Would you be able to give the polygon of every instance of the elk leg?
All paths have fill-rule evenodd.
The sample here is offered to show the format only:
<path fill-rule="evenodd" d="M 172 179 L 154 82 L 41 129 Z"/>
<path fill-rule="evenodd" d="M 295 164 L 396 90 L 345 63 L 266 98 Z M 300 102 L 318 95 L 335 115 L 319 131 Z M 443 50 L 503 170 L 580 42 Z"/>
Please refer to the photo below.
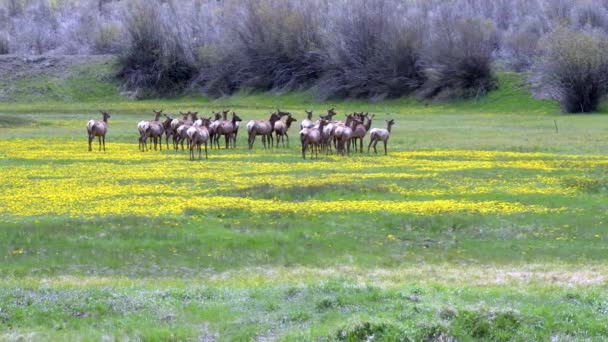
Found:
<path fill-rule="evenodd" d="M 89 135 L 88 140 L 89 147 L 89 151 L 92 151 L 92 144 L 93 136 L 91 135 Z"/>
<path fill-rule="evenodd" d="M 383 141 L 384 145 L 385 157 L 387 154 L 387 140 L 385 140 Z"/>
<path fill-rule="evenodd" d="M 208 159 L 208 153 L 207 146 L 207 142 L 206 140 L 204 144 L 205 148 L 205 152 L 206 160 Z"/>

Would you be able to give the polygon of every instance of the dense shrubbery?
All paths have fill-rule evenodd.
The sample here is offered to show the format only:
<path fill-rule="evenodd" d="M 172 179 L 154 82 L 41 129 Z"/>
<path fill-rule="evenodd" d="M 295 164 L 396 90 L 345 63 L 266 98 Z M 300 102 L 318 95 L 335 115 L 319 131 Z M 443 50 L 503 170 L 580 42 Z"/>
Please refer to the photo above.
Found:
<path fill-rule="evenodd" d="M 416 93 L 421 98 L 451 99 L 481 96 L 496 86 L 493 70 L 494 64 L 512 71 L 529 71 L 534 64 L 537 77 L 552 50 L 538 44 L 541 39 L 562 26 L 577 32 L 608 31 L 608 2 L 601 0 L 556 1 L 552 0 L 473 0 L 404 2 L 399 0 L 355 1 L 334 2 L 326 0 L 292 1 L 270 0 L 246 1 L 174 0 L 87 0 L 51 2 L 47 0 L 0 0 L 0 33 L 0 53 L 59 54 L 120 53 L 124 85 L 130 88 L 150 90 L 154 93 L 176 93 L 193 86 L 212 96 L 228 95 L 241 90 L 255 90 L 279 92 L 312 88 L 320 98 L 366 98 L 379 99 Z"/>

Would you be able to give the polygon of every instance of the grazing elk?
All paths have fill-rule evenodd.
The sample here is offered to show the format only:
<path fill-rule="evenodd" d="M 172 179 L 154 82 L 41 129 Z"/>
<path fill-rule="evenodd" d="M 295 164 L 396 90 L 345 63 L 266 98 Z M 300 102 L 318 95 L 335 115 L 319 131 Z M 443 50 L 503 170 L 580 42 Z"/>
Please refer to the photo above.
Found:
<path fill-rule="evenodd" d="M 89 147 L 89 151 L 92 151 L 92 140 L 97 136 L 99 140 L 99 150 L 101 151 L 103 143 L 103 151 L 106 152 L 105 145 L 105 136 L 107 132 L 108 126 L 108 120 L 111 116 L 108 112 L 100 111 L 102 115 L 103 121 L 97 122 L 94 120 L 89 120 L 87 123 L 88 143 Z"/>
<path fill-rule="evenodd" d="M 235 134 L 239 122 L 243 120 L 233 111 L 231 121 L 226 121 L 222 120 L 217 128 L 216 133 L 216 139 L 218 140 L 221 135 L 225 135 L 225 141 L 226 149 L 230 148 L 231 142 L 234 149 L 236 147 Z M 218 146 L 219 149 L 219 143 Z"/>
<path fill-rule="evenodd" d="M 289 147 L 289 143 L 288 130 L 293 122 L 294 122 L 298 121 L 290 115 L 292 114 L 289 113 L 285 122 L 281 120 L 276 121 L 274 124 L 274 130 L 276 137 L 277 147 L 277 149 L 279 145 L 279 141 L 281 141 L 283 145 L 284 148 L 285 146 L 285 137 L 287 137 L 287 147 Z"/>
<path fill-rule="evenodd" d="M 198 150 L 199 154 L 199 161 L 202 157 L 201 145 L 204 144 L 205 148 L 205 158 L 208 159 L 208 152 L 207 148 L 209 139 L 208 127 L 210 123 L 210 118 L 201 119 L 200 126 L 198 123 L 194 125 L 187 129 L 187 134 L 189 142 L 190 160 L 194 160 L 194 147 L 196 146 Z"/>
<path fill-rule="evenodd" d="M 318 159 L 319 146 L 321 142 L 321 132 L 327 121 L 322 118 L 319 123 L 319 128 L 305 128 L 300 131 L 300 137 L 302 148 L 302 156 L 305 160 L 306 150 L 310 148 L 311 154 L 311 160 L 313 157 L 313 153 L 315 153 Z"/>
<path fill-rule="evenodd" d="M 281 117 L 276 113 L 272 113 L 268 121 L 261 120 L 261 121 L 252 120 L 247 123 L 248 141 L 249 149 L 252 149 L 256 136 L 261 135 L 263 144 L 266 150 L 267 139 L 269 148 L 271 147 L 272 138 L 272 134 L 274 125 Z"/>
<path fill-rule="evenodd" d="M 376 146 L 379 140 L 383 142 L 384 146 L 385 155 L 387 155 L 387 143 L 390 136 L 392 126 L 394 125 L 394 121 L 392 118 L 389 122 L 387 119 L 387 129 L 373 128 L 370 132 L 370 142 L 368 146 L 368 154 L 370 150 L 370 147 L 373 143 L 374 152 L 377 153 Z"/>

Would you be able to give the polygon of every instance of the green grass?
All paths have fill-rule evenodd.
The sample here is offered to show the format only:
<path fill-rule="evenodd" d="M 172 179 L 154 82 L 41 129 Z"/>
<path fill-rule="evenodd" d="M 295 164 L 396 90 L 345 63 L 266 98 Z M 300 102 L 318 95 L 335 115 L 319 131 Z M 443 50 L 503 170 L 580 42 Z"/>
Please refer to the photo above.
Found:
<path fill-rule="evenodd" d="M 561 115 L 555 102 L 533 100 L 522 86 L 522 75 L 500 74 L 500 89 L 481 99 L 450 104 L 424 103 L 406 99 L 370 103 L 362 101 L 315 103 L 306 92 L 278 96 L 251 94 L 216 100 L 197 97 L 133 101 L 122 98 L 111 75 L 112 65 L 96 65 L 70 71 L 62 80 L 31 80 L 18 84 L 15 101 L 0 104 L 0 171 L 34 172 L 27 180 L 32 185 L 68 167 L 113 165 L 138 170 L 154 178 L 141 186 L 170 184 L 214 188 L 220 186 L 209 172 L 223 165 L 243 167 L 238 176 L 247 179 L 255 176 L 242 161 L 276 166 L 301 164 L 296 133 L 292 130 L 292 148 L 276 151 L 246 150 L 244 132 L 239 134 L 238 151 L 210 150 L 210 161 L 188 162 L 184 152 L 152 152 L 132 161 L 111 159 L 117 143 L 129 143 L 136 152 L 136 122 L 152 118 L 151 109 L 212 111 L 230 107 L 246 121 L 265 117 L 275 107 L 291 111 L 300 120 L 306 107 L 320 113 L 332 106 L 342 115 L 356 110 L 375 112 L 378 127 L 389 117 L 396 119 L 388 157 L 363 154 L 346 159 L 363 166 L 359 172 L 411 173 L 421 178 L 349 180 L 340 169 L 345 160 L 326 157 L 303 164 L 313 166 L 327 161 L 328 168 L 279 172 L 303 179 L 338 178 L 342 181 L 322 186 L 256 186 L 222 191 L 222 196 L 299 203 L 310 201 L 362 200 L 419 201 L 442 199 L 507 202 L 568 209 L 560 213 L 496 214 L 460 213 L 427 216 L 389 213 L 369 214 L 366 210 L 301 217 L 277 212 L 253 215 L 249 211 L 201 209 L 184 204 L 174 208 L 157 202 L 153 196 L 141 196 L 152 212 L 163 212 L 162 217 L 106 216 L 83 218 L 52 215 L 25 217 L 4 214 L 0 219 L 0 340 L 79 340 L 122 339 L 163 340 L 365 340 L 373 335 L 375 340 L 519 340 L 604 340 L 608 338 L 608 294 L 606 290 L 608 222 L 606 217 L 608 189 L 606 107 L 597 115 Z M 27 149 L 18 157 L 6 148 L 8 142 L 80 142 L 86 150 L 85 122 L 98 117 L 98 107 L 112 111 L 107 154 L 96 159 L 30 158 Z M 403 151 L 513 151 L 517 154 L 498 158 L 498 166 L 473 168 L 457 170 L 424 170 L 435 162 L 467 163 L 463 155 L 411 156 L 406 166 L 382 167 L 382 161 Z M 531 184 L 531 190 L 544 186 L 541 177 L 553 178 L 563 193 L 510 193 L 509 188 L 519 184 Z M 466 193 L 458 185 L 491 184 L 492 180 L 504 180 L 509 187 Z M 556 168 L 544 170 L 507 166 L 513 159 L 552 163 Z M 0 179 L 0 204 L 6 191 L 15 189 L 10 179 Z M 389 191 L 390 184 L 415 194 L 407 195 Z M 192 173 L 207 175 L 201 183 Z M 96 196 L 81 190 L 83 198 Z M 437 196 L 430 190 L 447 190 Z"/>

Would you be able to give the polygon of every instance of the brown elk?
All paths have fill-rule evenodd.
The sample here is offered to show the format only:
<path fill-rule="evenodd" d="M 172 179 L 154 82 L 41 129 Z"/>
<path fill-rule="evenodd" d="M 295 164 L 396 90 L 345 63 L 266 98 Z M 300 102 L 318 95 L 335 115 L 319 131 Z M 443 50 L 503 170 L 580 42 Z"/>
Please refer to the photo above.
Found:
<path fill-rule="evenodd" d="M 224 135 L 225 137 L 225 141 L 226 149 L 230 148 L 230 143 L 234 149 L 236 146 L 235 132 L 238 126 L 238 122 L 242 121 L 240 117 L 233 111 L 231 121 L 221 121 L 216 131 L 216 139 L 219 140 L 219 136 Z M 218 147 L 219 149 L 219 142 Z"/>
<path fill-rule="evenodd" d="M 314 124 L 312 120 L 313 112 L 314 111 L 309 111 L 305 110 L 307 117 L 303 120 L 302 121 L 300 125 L 300 129 L 308 128 L 312 128 Z"/>
<path fill-rule="evenodd" d="M 287 147 L 289 147 L 289 143 L 288 130 L 293 122 L 294 122 L 298 121 L 290 115 L 292 114 L 289 113 L 285 122 L 281 120 L 276 121 L 274 124 L 274 131 L 276 136 L 277 148 L 279 144 L 279 141 L 281 141 L 283 145 L 284 148 L 285 146 L 285 137 L 287 137 Z"/>
<path fill-rule="evenodd" d="M 214 119 L 209 125 L 208 129 L 209 135 L 209 139 L 211 143 L 211 149 L 212 147 L 213 149 L 216 136 L 216 131 L 222 120 L 222 114 L 218 112 L 212 112 Z M 219 138 L 218 140 L 218 149 L 219 147 Z"/>
<path fill-rule="evenodd" d="M 279 120 L 280 116 L 276 113 L 272 113 L 268 121 L 261 120 L 261 121 L 252 120 L 247 123 L 248 139 L 249 149 L 252 149 L 255 139 L 257 135 L 261 135 L 264 148 L 266 148 L 267 141 L 268 139 L 268 147 L 271 147 L 272 135 L 273 129 L 275 122 Z"/>
<path fill-rule="evenodd" d="M 169 148 L 168 141 L 170 136 L 173 137 L 175 133 L 171 125 L 171 123 L 173 120 L 172 114 L 168 113 L 170 114 L 162 114 L 166 117 L 165 118 L 162 123 L 163 128 L 165 133 L 166 147 L 168 150 Z"/>
<path fill-rule="evenodd" d="M 321 116 L 321 118 L 327 121 L 332 121 L 333 115 L 334 117 L 337 113 L 335 112 L 335 108 L 332 108 L 327 111 L 327 115 L 323 116 Z"/>
<path fill-rule="evenodd" d="M 394 121 L 392 118 L 390 121 L 386 121 L 387 123 L 387 128 L 385 129 L 375 128 L 370 131 L 370 142 L 368 146 L 368 154 L 370 150 L 370 145 L 371 147 L 373 143 L 374 152 L 377 153 L 376 146 L 379 140 L 383 142 L 384 146 L 385 155 L 387 155 L 387 143 L 390 136 L 392 126 L 394 125 Z"/>
<path fill-rule="evenodd" d="M 139 150 L 143 152 L 147 150 L 147 145 L 145 141 L 144 140 L 145 133 L 149 126 L 149 122 L 143 120 L 138 123 L 137 127 L 139 134 L 139 139 L 138 137 L 139 145 Z"/>
<path fill-rule="evenodd" d="M 178 144 L 179 138 L 177 132 L 178 128 L 186 122 L 190 114 L 190 112 L 186 113 L 179 112 L 182 117 L 181 119 L 173 119 L 170 124 L 173 137 L 173 141 L 174 149 L 177 150 L 178 148 Z"/>
<path fill-rule="evenodd" d="M 146 142 L 148 138 L 153 138 L 154 150 L 157 150 L 157 144 L 161 145 L 160 146 L 160 150 L 162 151 L 162 136 L 165 132 L 163 123 L 159 122 L 163 110 L 157 111 L 153 111 L 155 115 L 154 121 L 148 123 L 146 130 L 142 139 L 144 145 L 147 145 Z"/>
<path fill-rule="evenodd" d="M 87 123 L 88 143 L 89 147 L 89 151 L 92 151 L 92 140 L 97 136 L 99 140 L 99 150 L 101 151 L 103 144 L 103 151 L 106 152 L 105 145 L 105 136 L 107 132 L 108 128 L 108 119 L 112 116 L 108 112 L 100 111 L 102 115 L 102 122 L 97 122 L 94 120 L 89 120 Z"/>
<path fill-rule="evenodd" d="M 359 149 L 360 153 L 363 153 L 363 139 L 371 127 L 372 121 L 375 116 L 374 114 L 370 117 L 368 117 L 368 113 L 360 115 L 361 122 L 364 122 L 364 119 L 367 117 L 367 122 L 355 125 L 353 129 L 353 133 L 351 139 L 353 147 L 356 153 L 357 147 L 357 139 L 359 142 Z"/>
<path fill-rule="evenodd" d="M 349 143 L 353 132 L 352 127 L 354 122 L 360 122 L 351 115 L 349 114 L 347 118 L 345 123 L 338 123 L 334 131 L 334 140 L 336 147 L 337 153 L 344 155 L 345 149 L 347 154 L 350 154 L 350 147 Z"/>
<path fill-rule="evenodd" d="M 175 131 L 174 141 L 175 145 L 175 149 L 178 150 L 178 147 L 181 143 L 182 150 L 184 150 L 184 141 L 188 139 L 187 133 L 187 129 L 190 128 L 197 119 L 198 112 L 194 112 L 182 113 L 180 112 L 181 115 L 186 115 L 186 120 L 179 125 Z"/>
<path fill-rule="evenodd" d="M 319 146 L 321 142 L 321 132 L 327 121 L 322 118 L 319 123 L 319 128 L 305 128 L 300 131 L 300 137 L 302 148 L 302 156 L 305 160 L 306 150 L 310 148 L 311 154 L 311 160 L 313 157 L 313 153 L 315 153 L 318 159 Z"/>
<path fill-rule="evenodd" d="M 209 137 L 208 127 L 210 123 L 210 118 L 203 118 L 200 125 L 194 125 L 187 129 L 187 134 L 189 142 L 190 156 L 190 160 L 194 160 L 194 147 L 196 146 L 198 150 L 199 154 L 199 161 L 202 157 L 201 145 L 204 144 L 205 148 L 205 158 L 208 159 L 208 151 L 207 149 Z"/>

